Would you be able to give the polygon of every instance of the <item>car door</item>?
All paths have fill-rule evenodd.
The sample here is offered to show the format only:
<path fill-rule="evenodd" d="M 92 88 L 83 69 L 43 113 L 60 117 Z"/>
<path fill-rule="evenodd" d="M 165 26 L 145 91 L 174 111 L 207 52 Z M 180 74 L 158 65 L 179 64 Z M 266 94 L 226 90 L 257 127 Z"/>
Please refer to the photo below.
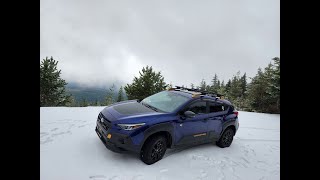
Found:
<path fill-rule="evenodd" d="M 209 101 L 208 104 L 208 119 L 207 123 L 208 127 L 208 138 L 211 139 L 218 139 L 223 128 L 222 127 L 225 120 L 226 115 L 228 114 L 228 110 L 229 109 L 225 108 L 229 106 L 226 106 L 222 103 L 217 102 L 213 101 Z"/>
<path fill-rule="evenodd" d="M 206 101 L 198 100 L 188 105 L 182 110 L 180 116 L 179 114 L 179 119 L 175 125 L 175 144 L 178 145 L 182 145 L 198 143 L 202 142 L 208 139 L 207 132 L 207 116 L 208 118 L 207 110 L 207 106 Z M 195 117 L 189 118 L 185 117 L 183 114 L 186 111 L 191 111 L 195 113 Z"/>

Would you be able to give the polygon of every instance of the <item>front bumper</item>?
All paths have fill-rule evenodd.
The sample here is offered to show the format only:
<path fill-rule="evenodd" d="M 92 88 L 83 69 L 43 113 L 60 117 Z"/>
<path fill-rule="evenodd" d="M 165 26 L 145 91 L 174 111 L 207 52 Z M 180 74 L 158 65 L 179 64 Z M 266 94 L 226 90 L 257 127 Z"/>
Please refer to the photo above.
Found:
<path fill-rule="evenodd" d="M 132 142 L 130 137 L 126 135 L 118 133 L 112 132 L 109 131 L 111 130 L 107 130 L 99 123 L 101 122 L 97 122 L 97 126 L 96 126 L 95 130 L 98 136 L 103 143 L 106 147 L 108 149 L 114 152 L 120 153 L 127 152 L 140 152 L 139 146 L 134 145 Z M 108 134 L 111 134 L 111 138 L 107 138 Z"/>

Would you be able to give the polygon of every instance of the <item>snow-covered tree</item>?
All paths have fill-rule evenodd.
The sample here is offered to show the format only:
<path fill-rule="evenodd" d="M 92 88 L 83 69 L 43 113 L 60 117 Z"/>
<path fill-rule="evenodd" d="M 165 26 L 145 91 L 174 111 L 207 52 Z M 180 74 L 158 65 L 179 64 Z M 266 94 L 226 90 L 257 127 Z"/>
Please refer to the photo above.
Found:
<path fill-rule="evenodd" d="M 51 58 L 46 57 L 46 59 L 43 59 L 40 64 L 40 107 L 43 106 L 65 106 L 70 100 L 70 95 L 67 95 L 65 91 L 65 85 L 67 85 L 67 83 L 60 77 L 61 73 L 61 70 L 58 70 L 57 67 L 58 61 L 54 60 L 52 56 Z"/>

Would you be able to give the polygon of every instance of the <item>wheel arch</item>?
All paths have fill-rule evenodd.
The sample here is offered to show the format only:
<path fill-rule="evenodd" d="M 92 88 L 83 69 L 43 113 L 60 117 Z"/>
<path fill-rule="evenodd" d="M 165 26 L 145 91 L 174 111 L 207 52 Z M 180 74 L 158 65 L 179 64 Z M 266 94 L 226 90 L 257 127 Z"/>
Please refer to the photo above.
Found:
<path fill-rule="evenodd" d="M 173 143 L 174 134 L 173 133 L 173 125 L 169 123 L 160 123 L 162 124 L 157 124 L 151 127 L 146 130 L 145 130 L 144 134 L 144 138 L 141 144 L 140 149 L 142 149 L 142 148 L 146 142 L 146 141 L 155 136 L 159 135 L 163 135 L 167 140 L 167 147 L 172 147 Z"/>
<path fill-rule="evenodd" d="M 231 121 L 233 122 L 228 123 L 223 126 L 223 130 L 221 131 L 220 136 L 221 138 L 221 135 L 227 130 L 225 129 L 231 128 L 233 131 L 235 136 L 237 129 L 236 131 L 236 127 L 234 123 L 235 123 L 235 121 Z"/>

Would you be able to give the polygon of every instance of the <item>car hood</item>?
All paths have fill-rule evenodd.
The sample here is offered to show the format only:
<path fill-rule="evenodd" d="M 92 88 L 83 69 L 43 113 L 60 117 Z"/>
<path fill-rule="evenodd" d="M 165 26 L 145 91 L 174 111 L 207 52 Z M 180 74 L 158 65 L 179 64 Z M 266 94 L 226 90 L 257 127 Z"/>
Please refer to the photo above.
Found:
<path fill-rule="evenodd" d="M 134 121 L 136 123 L 140 122 L 145 121 L 145 119 L 151 120 L 165 114 L 166 113 L 157 112 L 143 105 L 135 100 L 131 100 L 129 101 L 124 101 L 117 103 L 111 105 L 103 109 L 101 112 L 105 118 L 111 122 L 116 121 L 121 121 L 121 123 L 126 123 Z"/>

